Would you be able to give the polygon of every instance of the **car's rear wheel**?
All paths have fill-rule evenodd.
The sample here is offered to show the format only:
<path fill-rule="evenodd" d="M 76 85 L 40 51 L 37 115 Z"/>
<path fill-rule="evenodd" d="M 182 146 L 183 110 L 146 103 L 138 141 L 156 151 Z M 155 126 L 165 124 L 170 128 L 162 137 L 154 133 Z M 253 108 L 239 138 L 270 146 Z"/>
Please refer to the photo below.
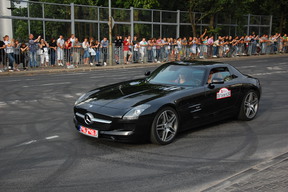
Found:
<path fill-rule="evenodd" d="M 160 144 L 163 145 L 171 143 L 175 139 L 178 129 L 179 125 L 179 121 L 177 113 L 173 108 L 169 107 L 165 107 L 158 112 L 153 121 L 153 123 L 151 129 L 151 134 L 150 138 L 152 143 L 156 144 Z"/>
<path fill-rule="evenodd" d="M 259 105 L 259 97 L 257 93 L 253 90 L 251 90 L 247 92 L 244 97 L 241 105 L 238 117 L 238 119 L 243 120 L 249 121 L 250 120 L 254 119 L 258 111 Z"/>

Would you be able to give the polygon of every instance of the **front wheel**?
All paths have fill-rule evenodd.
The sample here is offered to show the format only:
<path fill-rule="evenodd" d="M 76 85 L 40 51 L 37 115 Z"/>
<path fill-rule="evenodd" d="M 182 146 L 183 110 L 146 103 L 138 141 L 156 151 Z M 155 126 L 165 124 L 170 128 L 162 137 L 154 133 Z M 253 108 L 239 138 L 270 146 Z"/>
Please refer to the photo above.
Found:
<path fill-rule="evenodd" d="M 175 138 L 178 130 L 179 124 L 178 116 L 176 111 L 173 108 L 169 107 L 165 107 L 158 112 L 153 121 L 153 123 L 151 129 L 151 134 L 150 138 L 152 143 L 156 144 L 160 144 L 163 145 L 171 143 Z"/>
<path fill-rule="evenodd" d="M 254 119 L 258 111 L 259 103 L 259 97 L 257 93 L 253 90 L 251 90 L 247 92 L 243 99 L 240 109 L 238 117 L 238 119 L 243 120 L 249 121 L 250 120 Z"/>

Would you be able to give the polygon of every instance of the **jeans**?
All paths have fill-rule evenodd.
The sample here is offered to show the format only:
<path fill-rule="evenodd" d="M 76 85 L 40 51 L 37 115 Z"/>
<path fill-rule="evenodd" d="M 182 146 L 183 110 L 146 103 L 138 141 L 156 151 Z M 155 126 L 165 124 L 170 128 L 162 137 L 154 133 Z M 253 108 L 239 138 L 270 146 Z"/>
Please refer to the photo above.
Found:
<path fill-rule="evenodd" d="M 139 52 L 138 51 L 134 51 L 133 54 L 133 60 L 134 62 L 138 62 L 139 58 Z"/>
<path fill-rule="evenodd" d="M 156 49 L 156 57 L 157 61 L 160 61 L 161 59 L 161 49 Z"/>
<path fill-rule="evenodd" d="M 51 59 L 51 65 L 55 65 L 55 61 L 56 55 L 55 51 L 51 51 L 50 55 Z"/>
<path fill-rule="evenodd" d="M 108 51 L 107 47 L 103 47 L 102 50 L 102 51 L 104 55 L 103 62 L 106 62 L 107 60 Z"/>
<path fill-rule="evenodd" d="M 218 46 L 213 46 L 213 56 L 217 56 L 218 54 Z"/>
<path fill-rule="evenodd" d="M 100 61 L 100 51 L 98 50 L 96 50 L 95 60 L 98 64 Z"/>
<path fill-rule="evenodd" d="M 152 62 L 153 60 L 153 51 L 151 50 L 147 50 L 148 52 L 148 62 Z"/>
<path fill-rule="evenodd" d="M 30 67 L 35 67 L 39 65 L 37 65 L 36 56 L 36 52 L 29 52 L 29 56 L 30 62 L 29 60 Z"/>
<path fill-rule="evenodd" d="M 15 53 L 8 53 L 7 56 L 8 54 L 9 65 L 13 71 L 13 65 L 15 61 L 14 54 Z"/>

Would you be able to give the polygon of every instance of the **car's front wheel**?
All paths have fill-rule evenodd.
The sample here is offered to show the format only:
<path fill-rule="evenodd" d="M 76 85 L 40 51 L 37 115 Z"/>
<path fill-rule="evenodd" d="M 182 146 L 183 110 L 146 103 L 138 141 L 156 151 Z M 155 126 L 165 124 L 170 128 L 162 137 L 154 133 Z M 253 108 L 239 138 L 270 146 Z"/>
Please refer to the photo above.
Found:
<path fill-rule="evenodd" d="M 171 143 L 175 138 L 178 130 L 179 124 L 179 119 L 177 113 L 173 108 L 169 107 L 165 107 L 158 112 L 153 121 L 153 123 L 151 129 L 151 134 L 150 138 L 152 143 L 156 144 L 160 144 L 163 145 Z"/>
<path fill-rule="evenodd" d="M 238 117 L 238 119 L 243 120 L 249 121 L 250 120 L 254 119 L 258 111 L 259 105 L 259 97 L 257 93 L 253 90 L 251 90 L 247 92 L 244 97 L 241 105 Z"/>

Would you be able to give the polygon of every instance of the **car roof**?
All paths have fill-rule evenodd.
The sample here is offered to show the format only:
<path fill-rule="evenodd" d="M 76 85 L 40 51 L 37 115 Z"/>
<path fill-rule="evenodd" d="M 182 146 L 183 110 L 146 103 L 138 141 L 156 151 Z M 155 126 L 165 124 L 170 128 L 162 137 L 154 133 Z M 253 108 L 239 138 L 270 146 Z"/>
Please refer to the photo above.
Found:
<path fill-rule="evenodd" d="M 222 62 L 210 61 L 206 61 L 190 60 L 186 60 L 182 61 L 174 61 L 166 64 L 175 65 L 192 66 L 199 67 L 203 67 L 209 70 L 216 67 L 229 67 L 229 68 L 233 66 L 230 65 Z"/>
<path fill-rule="evenodd" d="M 225 64 L 223 65 L 228 65 L 221 62 L 211 61 L 207 61 L 191 60 L 184 60 L 182 61 L 174 61 L 169 63 L 172 64 L 187 65 L 200 66 L 204 66 L 217 65 L 221 64 L 221 65 Z"/>

